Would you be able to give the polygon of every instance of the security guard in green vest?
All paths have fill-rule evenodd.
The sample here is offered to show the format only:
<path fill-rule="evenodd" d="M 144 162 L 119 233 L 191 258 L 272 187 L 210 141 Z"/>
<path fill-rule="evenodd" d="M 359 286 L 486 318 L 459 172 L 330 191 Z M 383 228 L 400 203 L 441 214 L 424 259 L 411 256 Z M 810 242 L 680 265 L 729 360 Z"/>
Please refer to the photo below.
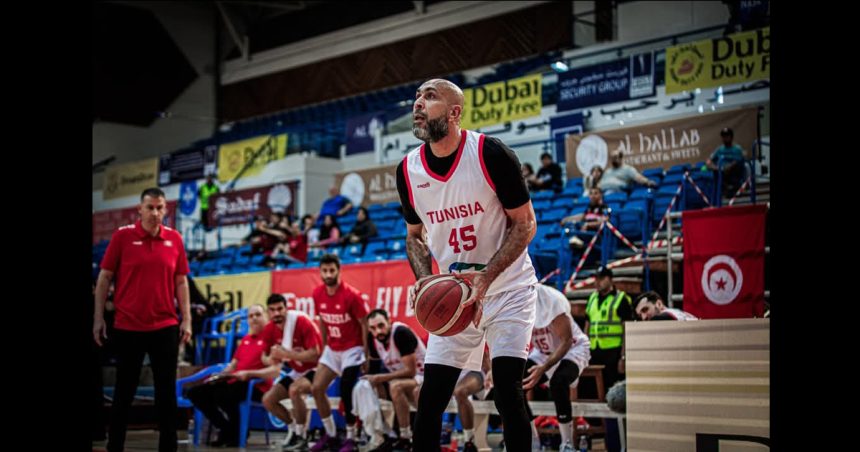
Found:
<path fill-rule="evenodd" d="M 209 224 L 209 206 L 208 202 L 210 196 L 220 192 L 220 188 L 215 183 L 211 174 L 206 176 L 206 183 L 199 188 L 198 192 L 200 205 L 201 219 L 201 223 L 206 231 L 210 230 L 211 228 Z"/>
<path fill-rule="evenodd" d="M 624 321 L 634 321 L 631 297 L 623 291 L 616 289 L 612 280 L 613 276 L 612 269 L 602 267 L 598 270 L 596 284 L 597 290 L 591 294 L 586 306 L 587 321 L 585 330 L 588 334 L 591 342 L 591 364 L 604 365 L 603 376 L 605 388 L 608 390 L 615 382 L 622 379 L 620 374 L 624 373 Z"/>

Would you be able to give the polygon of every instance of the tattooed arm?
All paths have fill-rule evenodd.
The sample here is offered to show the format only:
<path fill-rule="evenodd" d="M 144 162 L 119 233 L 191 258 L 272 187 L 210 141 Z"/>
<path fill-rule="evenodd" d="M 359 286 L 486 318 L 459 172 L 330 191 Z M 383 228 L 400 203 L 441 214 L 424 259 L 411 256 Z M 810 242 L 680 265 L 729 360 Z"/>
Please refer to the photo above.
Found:
<path fill-rule="evenodd" d="M 463 278 L 471 281 L 473 288 L 472 296 L 463 305 L 478 303 L 474 323 L 477 327 L 482 315 L 482 307 L 481 302 L 487 290 L 494 280 L 522 254 L 536 233 L 536 220 L 531 200 L 521 206 L 513 209 L 504 209 L 512 224 L 506 233 L 501 247 L 491 259 L 484 272 L 467 272 L 460 274 Z"/>
<path fill-rule="evenodd" d="M 407 224 L 406 252 L 409 262 L 417 281 L 424 277 L 432 275 L 432 266 L 429 248 L 424 237 L 424 229 L 423 224 Z"/>

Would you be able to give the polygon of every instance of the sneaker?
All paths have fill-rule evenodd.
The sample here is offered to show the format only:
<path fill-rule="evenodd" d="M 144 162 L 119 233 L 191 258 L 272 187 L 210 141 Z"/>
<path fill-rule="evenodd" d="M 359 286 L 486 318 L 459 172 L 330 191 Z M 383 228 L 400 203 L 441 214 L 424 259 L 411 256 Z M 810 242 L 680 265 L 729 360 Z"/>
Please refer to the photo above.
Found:
<path fill-rule="evenodd" d="M 560 447 L 559 452 L 576 452 L 569 440 Z"/>
<path fill-rule="evenodd" d="M 400 438 L 392 444 L 392 450 L 396 451 L 400 451 L 411 452 L 412 448 L 412 444 L 411 439 Z"/>
<path fill-rule="evenodd" d="M 310 448 L 310 452 L 320 452 L 325 451 L 338 450 L 341 445 L 341 443 L 338 437 L 331 437 L 326 434 L 328 433 L 323 433 L 322 437 L 319 440 L 314 446 Z"/>
<path fill-rule="evenodd" d="M 572 236 L 569 240 L 569 245 L 576 248 L 583 248 L 585 244 L 584 243 L 578 236 Z"/>
<path fill-rule="evenodd" d="M 308 441 L 307 439 L 298 435 L 294 435 L 292 439 L 290 444 L 284 445 L 282 449 L 285 452 L 304 452 L 309 450 Z"/>
<path fill-rule="evenodd" d="M 282 443 L 282 447 L 286 447 L 294 442 L 294 438 L 299 435 L 297 435 L 291 430 L 289 430 Z"/>
<path fill-rule="evenodd" d="M 393 445 L 394 441 L 386 436 L 381 444 L 370 450 L 370 452 L 393 452 Z"/>
<path fill-rule="evenodd" d="M 475 444 L 471 441 L 466 441 L 463 446 L 463 452 L 478 452 L 478 449 Z"/>
<path fill-rule="evenodd" d="M 348 437 L 342 444 L 338 452 L 358 452 L 359 450 L 357 445 L 354 439 Z"/>

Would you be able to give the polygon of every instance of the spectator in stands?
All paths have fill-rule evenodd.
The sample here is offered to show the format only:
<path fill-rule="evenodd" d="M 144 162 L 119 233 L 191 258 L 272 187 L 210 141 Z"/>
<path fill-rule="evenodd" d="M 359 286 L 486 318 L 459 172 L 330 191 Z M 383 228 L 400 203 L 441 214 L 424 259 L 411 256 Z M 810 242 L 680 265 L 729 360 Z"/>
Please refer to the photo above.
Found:
<path fill-rule="evenodd" d="M 302 232 L 306 237 L 308 244 L 317 242 L 319 240 L 319 236 L 320 230 L 316 223 L 315 216 L 309 214 L 305 214 L 302 218 L 300 222 L 300 228 Z"/>
<path fill-rule="evenodd" d="M 272 252 L 282 238 L 286 236 L 285 232 L 280 226 L 283 215 L 277 212 L 272 212 L 270 215 L 269 220 L 258 226 L 260 233 L 260 244 L 259 248 L 265 256 L 270 256 Z"/>
<path fill-rule="evenodd" d="M 326 215 L 331 215 L 334 217 L 340 217 L 351 211 L 353 205 L 349 199 L 342 195 L 340 195 L 337 187 L 333 185 L 329 192 L 331 197 L 324 201 L 317 218 L 316 221 L 317 226 L 322 226 L 322 222 Z"/>
<path fill-rule="evenodd" d="M 715 172 L 722 171 L 722 190 L 724 196 L 733 196 L 742 183 L 745 173 L 744 160 L 745 158 L 744 151 L 739 145 L 733 144 L 733 130 L 727 127 L 722 129 L 720 133 L 723 144 L 714 150 L 706 164 L 707 167 Z M 719 166 L 719 161 L 722 157 L 722 170 Z"/>
<path fill-rule="evenodd" d="M 542 153 L 541 158 L 542 166 L 535 177 L 531 180 L 527 180 L 530 189 L 535 190 L 552 190 L 558 193 L 562 188 L 562 174 L 561 167 L 552 160 L 551 154 L 547 153 Z"/>
<path fill-rule="evenodd" d="M 265 234 L 263 230 L 266 226 L 266 220 L 262 215 L 257 215 L 254 220 L 253 229 L 249 234 L 240 240 L 241 241 L 234 246 L 241 247 L 250 244 L 251 248 L 250 254 L 252 255 L 261 253 L 265 247 L 264 238 Z"/>
<path fill-rule="evenodd" d="M 267 266 L 274 267 L 279 256 L 283 255 L 284 258 L 289 261 L 298 261 L 291 255 L 291 248 L 290 244 L 293 238 L 295 231 L 292 220 L 288 214 L 284 214 L 280 219 L 276 227 L 267 229 L 267 233 L 275 237 L 277 241 L 270 254 L 264 259 L 263 263 Z"/>
<path fill-rule="evenodd" d="M 678 320 L 682 321 L 693 320 L 697 320 L 697 317 L 682 310 L 666 307 L 661 296 L 652 290 L 639 295 L 634 304 L 635 312 L 638 318 L 645 321 L 650 320 Z"/>
<path fill-rule="evenodd" d="M 527 163 L 523 163 L 521 167 L 522 175 L 528 186 L 529 190 L 533 190 L 532 186 L 536 176 L 535 175 L 534 170 L 531 164 Z"/>
<path fill-rule="evenodd" d="M 193 387 L 188 393 L 188 398 L 219 430 L 218 440 L 210 445 L 215 446 L 239 447 L 239 404 L 245 400 L 248 390 L 248 381 L 254 378 L 261 378 L 265 380 L 256 384 L 252 393 L 252 400 L 262 401 L 262 395 L 272 387 L 271 372 L 263 361 L 267 346 L 261 334 L 266 323 L 265 310 L 261 305 L 255 304 L 248 308 L 248 324 L 250 332 L 241 339 L 233 358 L 224 370 L 208 378 L 204 384 Z M 276 365 L 275 374 L 279 370 Z"/>
<path fill-rule="evenodd" d="M 291 227 L 292 229 L 292 234 L 288 244 L 290 257 L 300 262 L 307 262 L 308 240 L 308 231 L 305 227 L 309 228 L 313 226 L 313 217 L 310 215 L 305 215 L 302 219 L 293 223 Z"/>
<path fill-rule="evenodd" d="M 365 207 L 359 207 L 356 216 L 356 222 L 350 233 L 343 237 L 341 242 L 348 245 L 351 244 L 360 243 L 363 245 L 362 252 L 363 253 L 369 238 L 376 237 L 378 234 L 376 226 L 369 216 L 369 213 Z"/>
<path fill-rule="evenodd" d="M 598 188 L 598 185 L 604 173 L 604 169 L 598 165 L 593 166 L 588 175 L 583 178 L 583 196 L 588 196 L 591 188 Z"/>
<path fill-rule="evenodd" d="M 633 182 L 650 187 L 657 187 L 658 184 L 639 173 L 636 169 L 629 165 L 622 163 L 624 153 L 620 150 L 613 150 L 610 155 L 610 165 L 604 172 L 598 184 L 599 188 L 606 194 L 624 191 L 630 189 Z"/>
<path fill-rule="evenodd" d="M 209 223 L 209 206 L 208 201 L 211 196 L 220 192 L 220 188 L 214 181 L 213 176 L 210 174 L 206 176 L 206 182 L 198 190 L 198 196 L 200 204 L 201 223 L 206 231 L 211 230 L 211 226 Z"/>
<path fill-rule="evenodd" d="M 124 226 L 114 232 L 102 261 L 96 288 L 92 335 L 99 347 L 107 337 L 104 313 L 108 289 L 112 279 L 116 276 L 115 317 L 114 330 L 110 339 L 116 347 L 117 365 L 115 392 L 109 431 L 107 451 L 121 451 L 124 447 L 129 412 L 138 386 L 144 356 L 148 354 L 151 359 L 159 434 L 159 451 L 175 451 L 177 446 L 176 418 L 178 411 L 175 391 L 179 342 L 189 342 L 192 329 L 187 275 L 189 268 L 182 238 L 178 232 L 163 225 L 163 218 L 167 210 L 164 192 L 157 188 L 147 188 L 141 195 L 138 210 L 140 218 L 135 224 Z"/>
<path fill-rule="evenodd" d="M 325 215 L 323 218 L 323 223 L 320 229 L 318 241 L 310 244 L 310 247 L 319 248 L 323 248 L 333 244 L 337 244 L 340 240 L 340 228 L 334 216 L 332 215 Z"/>
<path fill-rule="evenodd" d="M 575 247 L 584 247 L 583 236 L 590 240 L 593 234 L 579 234 L 576 232 L 593 232 L 598 230 L 600 226 L 607 219 L 607 206 L 604 204 L 602 192 L 597 188 L 591 188 L 588 193 L 589 199 L 589 204 L 585 212 L 568 216 L 561 220 L 562 225 L 573 223 L 573 229 L 576 231 L 569 241 L 570 244 Z"/>

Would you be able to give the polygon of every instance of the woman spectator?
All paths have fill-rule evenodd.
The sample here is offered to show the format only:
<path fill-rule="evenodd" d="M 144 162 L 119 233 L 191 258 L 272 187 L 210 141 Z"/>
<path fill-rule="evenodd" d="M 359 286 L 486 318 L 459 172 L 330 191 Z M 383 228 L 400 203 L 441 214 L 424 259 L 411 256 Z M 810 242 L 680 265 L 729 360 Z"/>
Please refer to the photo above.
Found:
<path fill-rule="evenodd" d="M 364 207 L 359 207 L 356 217 L 356 223 L 350 232 L 341 241 L 341 243 L 346 245 L 358 243 L 362 243 L 362 254 L 368 242 L 368 239 L 377 236 L 378 234 L 376 226 L 369 216 L 368 210 Z"/>
<path fill-rule="evenodd" d="M 312 247 L 326 247 L 331 244 L 337 244 L 340 240 L 340 228 L 334 216 L 332 215 L 325 215 L 323 219 L 323 223 L 320 229 L 318 241 L 309 245 Z"/>
<path fill-rule="evenodd" d="M 596 165 L 591 168 L 590 173 L 583 178 L 583 197 L 588 196 L 591 188 L 597 188 L 598 184 L 603 176 L 604 171 L 601 166 Z"/>

